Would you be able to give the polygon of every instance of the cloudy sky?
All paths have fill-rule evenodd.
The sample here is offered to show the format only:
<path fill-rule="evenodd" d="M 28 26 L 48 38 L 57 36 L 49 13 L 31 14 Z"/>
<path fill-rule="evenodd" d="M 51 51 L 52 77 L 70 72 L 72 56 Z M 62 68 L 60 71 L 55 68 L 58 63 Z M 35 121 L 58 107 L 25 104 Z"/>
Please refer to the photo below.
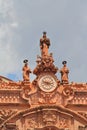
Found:
<path fill-rule="evenodd" d="M 29 65 L 32 70 L 35 68 L 36 64 L 36 58 L 39 53 L 40 56 L 39 40 L 42 35 L 42 31 L 47 31 L 47 36 L 50 38 L 51 44 L 49 51 L 53 53 L 54 61 L 55 59 L 55 64 L 59 69 L 62 67 L 62 63 L 60 63 L 64 60 L 67 60 L 67 65 L 70 71 L 69 75 L 69 79 L 71 83 L 72 81 L 77 82 L 87 82 L 87 0 L 0 0 L 0 75 L 10 78 L 16 81 L 21 80 L 22 80 L 22 71 L 23 61 L 26 57 L 29 61 Z M 32 81 L 34 77 L 32 73 L 31 78 Z M 60 74 L 58 73 L 57 75 L 60 80 Z"/>

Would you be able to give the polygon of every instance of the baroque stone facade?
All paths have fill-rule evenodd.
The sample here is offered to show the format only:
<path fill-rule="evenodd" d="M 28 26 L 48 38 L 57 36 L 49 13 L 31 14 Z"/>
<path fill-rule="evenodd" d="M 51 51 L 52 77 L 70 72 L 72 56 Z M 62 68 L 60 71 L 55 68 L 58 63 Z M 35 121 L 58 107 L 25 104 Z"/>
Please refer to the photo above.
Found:
<path fill-rule="evenodd" d="M 37 62 L 37 64 L 33 72 L 36 76 L 36 78 L 32 81 L 30 81 L 29 76 L 28 74 L 32 72 L 30 70 L 27 66 L 28 69 L 23 69 L 23 81 L 21 81 L 15 82 L 4 77 L 0 76 L 0 130 L 86 130 L 87 128 L 87 84 L 85 83 L 80 83 L 82 84 L 72 82 L 72 83 L 69 82 L 68 75 L 69 71 L 67 67 L 66 66 L 66 61 L 63 62 L 64 67 L 60 70 L 61 76 L 61 82 L 56 75 L 58 69 L 59 68 L 54 65 L 54 61 L 52 53 L 49 53 L 50 40 L 46 37 L 46 32 L 44 32 L 43 36 L 40 40 L 40 42 L 41 56 L 37 56 L 36 64 Z M 27 59 L 25 63 L 29 61 Z"/>

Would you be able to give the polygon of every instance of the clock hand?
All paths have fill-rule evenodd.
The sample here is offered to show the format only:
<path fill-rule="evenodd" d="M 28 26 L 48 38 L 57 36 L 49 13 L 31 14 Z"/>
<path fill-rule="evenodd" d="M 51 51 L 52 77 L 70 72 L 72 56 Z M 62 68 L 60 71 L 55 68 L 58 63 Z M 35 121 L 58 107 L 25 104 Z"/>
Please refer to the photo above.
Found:
<path fill-rule="evenodd" d="M 44 80 L 45 85 L 51 85 L 52 83 L 45 81 Z"/>

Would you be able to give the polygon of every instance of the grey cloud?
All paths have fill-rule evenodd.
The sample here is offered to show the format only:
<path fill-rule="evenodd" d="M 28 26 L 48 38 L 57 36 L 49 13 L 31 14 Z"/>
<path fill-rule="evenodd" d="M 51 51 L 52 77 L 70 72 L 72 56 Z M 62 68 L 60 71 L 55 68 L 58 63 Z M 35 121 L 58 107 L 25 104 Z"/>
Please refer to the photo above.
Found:
<path fill-rule="evenodd" d="M 18 22 L 18 27 L 12 30 L 13 34 L 14 34 L 12 38 L 11 47 L 14 51 L 13 51 L 16 55 L 14 58 L 16 60 L 10 59 L 13 64 L 17 66 L 16 69 L 13 66 L 13 72 L 15 72 L 16 71 L 18 75 L 21 75 L 22 62 L 24 58 L 28 58 L 30 62 L 29 64 L 32 69 L 34 69 L 36 62 L 35 64 L 37 54 L 40 54 L 39 44 L 39 40 L 42 35 L 42 32 L 46 30 L 47 32 L 48 37 L 51 39 L 51 43 L 50 52 L 53 52 L 53 54 L 55 61 L 55 63 L 60 69 L 62 65 L 61 63 L 63 59 L 68 61 L 68 67 L 70 68 L 70 72 L 69 77 L 70 75 L 70 81 L 85 82 L 86 82 L 87 78 L 86 69 L 87 63 L 86 59 L 87 51 L 87 39 L 86 35 L 87 29 L 87 10 L 86 5 L 87 7 L 87 2 L 86 0 L 82 1 L 76 0 L 68 0 L 64 1 L 56 0 L 36 0 L 38 1 L 32 0 L 19 0 L 15 0 L 13 6 L 15 11 L 15 15 L 16 19 L 12 21 Z M 9 74 L 9 70 L 8 68 L 8 72 Z"/>

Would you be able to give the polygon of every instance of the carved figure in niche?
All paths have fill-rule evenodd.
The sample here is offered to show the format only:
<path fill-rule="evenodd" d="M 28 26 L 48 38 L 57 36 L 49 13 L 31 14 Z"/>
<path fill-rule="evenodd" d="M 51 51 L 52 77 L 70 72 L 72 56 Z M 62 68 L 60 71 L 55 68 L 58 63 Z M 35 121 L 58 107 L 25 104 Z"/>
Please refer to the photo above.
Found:
<path fill-rule="evenodd" d="M 29 76 L 29 75 L 31 72 L 30 68 L 28 66 L 28 60 L 26 58 L 23 62 L 25 63 L 23 69 L 22 68 L 23 74 L 23 81 L 30 81 Z"/>
<path fill-rule="evenodd" d="M 47 56 L 48 54 L 48 50 L 50 45 L 50 41 L 48 37 L 47 39 L 46 32 L 43 32 L 43 35 L 41 39 L 40 40 L 40 44 L 41 54 L 42 58 L 43 56 Z"/>
<path fill-rule="evenodd" d="M 60 71 L 61 75 L 61 82 L 66 84 L 70 81 L 68 81 L 68 76 L 69 70 L 66 65 L 67 63 L 67 61 L 63 61 L 62 63 L 63 65 L 63 69 L 62 67 Z"/>

